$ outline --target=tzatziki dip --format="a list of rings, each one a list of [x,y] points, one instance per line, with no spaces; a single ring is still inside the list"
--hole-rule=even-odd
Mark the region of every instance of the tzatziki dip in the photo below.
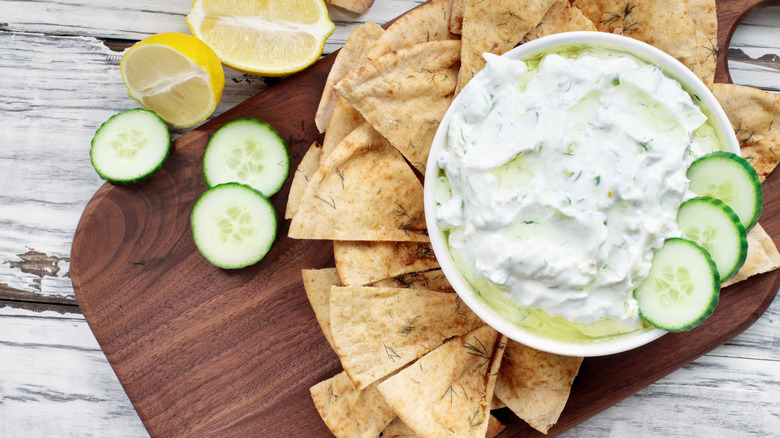
[[[681,236],[675,220],[680,203],[694,195],[688,191],[687,168],[696,157],[719,148],[720,142],[711,122],[692,96],[657,66],[627,53],[573,46],[522,60],[486,54],[487,67],[467,85],[453,105],[445,146],[438,157],[435,221],[444,233],[453,259],[482,300],[521,326],[537,326],[551,319],[562,337],[595,338],[639,330],[644,326],[632,293],[649,273],[652,256],[667,238]]]

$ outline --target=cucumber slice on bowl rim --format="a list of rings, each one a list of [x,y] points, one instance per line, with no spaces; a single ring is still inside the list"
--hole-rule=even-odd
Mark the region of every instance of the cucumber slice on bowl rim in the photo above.
[[[648,276],[634,292],[634,298],[638,301],[640,314],[650,323],[660,328],[673,332],[690,330],[704,322],[712,313],[719,301],[720,281],[715,264],[707,252],[695,242],[680,238],[670,238],[665,241],[663,246],[654,253],[651,268]]]
[[[269,197],[278,192],[289,174],[290,160],[289,152],[285,143],[277,131],[265,122],[250,118],[240,118],[227,123],[218,129],[209,140],[203,158],[203,173],[209,187],[229,182],[236,182],[247,185]]]
[[[92,140],[90,152],[91,163],[101,177],[114,184],[130,184],[144,180],[160,169],[170,153],[171,145],[170,133],[164,121],[152,111],[141,109],[132,109],[115,114],[99,127]]]
[[[707,196],[702,196],[685,201],[679,208],[677,216],[677,223],[685,237],[697,243],[707,251],[717,266],[719,277],[724,281],[736,274],[745,262],[748,248],[746,231],[735,212],[727,205],[718,199]]]
[[[276,211],[266,196],[248,186],[236,183],[225,183],[209,189],[196,201],[190,217],[193,236],[196,246],[201,254],[214,265],[226,269],[237,269],[251,265],[261,260],[268,252],[276,237],[277,227]]]
[[[687,172],[687,176],[690,181],[689,189],[696,194],[702,196],[707,195],[721,200],[734,210],[745,229],[749,231],[757,222],[762,210],[763,198],[760,181],[756,172],[746,160],[738,155],[730,152],[717,151],[706,155],[693,162]]]

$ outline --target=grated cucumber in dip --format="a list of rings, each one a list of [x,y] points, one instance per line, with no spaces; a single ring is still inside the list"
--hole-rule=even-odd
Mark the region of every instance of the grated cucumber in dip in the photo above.
[[[542,54],[525,61],[485,54],[487,65],[466,87],[455,104],[445,147],[439,158],[436,222],[445,233],[454,260],[478,295],[498,312],[522,325],[538,327],[553,323],[560,337],[593,338],[635,331],[643,327],[632,292],[649,273],[653,251],[661,247],[665,239],[682,235],[674,221],[681,202],[691,197],[685,173],[690,163],[701,154],[719,149],[720,142],[708,118],[676,80],[666,77],[660,68],[631,55],[598,49],[585,52],[575,46],[561,52]]]

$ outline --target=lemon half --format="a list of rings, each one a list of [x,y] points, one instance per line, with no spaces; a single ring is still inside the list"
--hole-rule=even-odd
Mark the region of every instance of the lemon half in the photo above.
[[[244,72],[266,76],[278,76],[287,75],[301,70],[315,62],[321,54],[326,40],[333,32],[335,25],[329,18],[326,6],[322,0],[195,0],[190,13],[186,18],[186,22],[193,34],[211,46],[224,64]]]
[[[193,126],[205,120],[215,109],[221,97],[225,81],[223,69],[218,57],[210,47],[195,37],[179,33],[161,33],[149,37],[135,44],[123,55],[120,65],[120,71],[130,97],[136,100],[146,108],[153,111],[174,128],[184,128]]]

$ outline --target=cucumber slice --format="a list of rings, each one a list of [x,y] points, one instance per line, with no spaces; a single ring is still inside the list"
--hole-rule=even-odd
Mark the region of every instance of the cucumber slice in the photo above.
[[[236,183],[226,183],[214,187],[204,192],[194,205],[191,215],[192,232],[196,246],[202,255],[214,265],[226,269],[238,269],[254,264],[266,255],[276,237],[277,225],[276,212],[267,197],[248,186]]]
[[[290,156],[286,145],[277,131],[264,121],[248,118],[242,118],[227,123],[215,132],[207,144],[203,159],[203,172],[207,183],[210,187],[229,182],[236,182],[248,185],[269,197],[278,192],[289,174]]]
[[[745,262],[748,247],[745,229],[742,225],[739,218],[730,207],[718,199],[706,196],[691,199],[683,203],[678,210],[677,223],[685,237],[697,243],[707,251],[717,266],[719,278],[724,281],[736,274]]]
[[[115,184],[131,184],[148,178],[161,167],[170,153],[171,143],[168,127],[162,119],[153,112],[145,109],[132,109],[115,114],[100,126],[92,140],[90,154],[92,165],[101,177]]]
[[[666,239],[663,246],[654,253],[651,268],[648,276],[634,292],[634,297],[638,301],[640,314],[650,323],[660,328],[674,332],[689,330],[701,324],[711,315],[719,300],[720,282],[715,264],[705,250],[695,242],[679,238]]]
[[[762,210],[763,198],[760,181],[756,172],[746,160],[734,153],[718,151],[704,156],[692,163],[687,172],[687,176],[690,181],[689,187],[691,191],[700,196],[708,195],[721,200],[734,210],[739,217],[744,228],[749,231],[757,222]]]

